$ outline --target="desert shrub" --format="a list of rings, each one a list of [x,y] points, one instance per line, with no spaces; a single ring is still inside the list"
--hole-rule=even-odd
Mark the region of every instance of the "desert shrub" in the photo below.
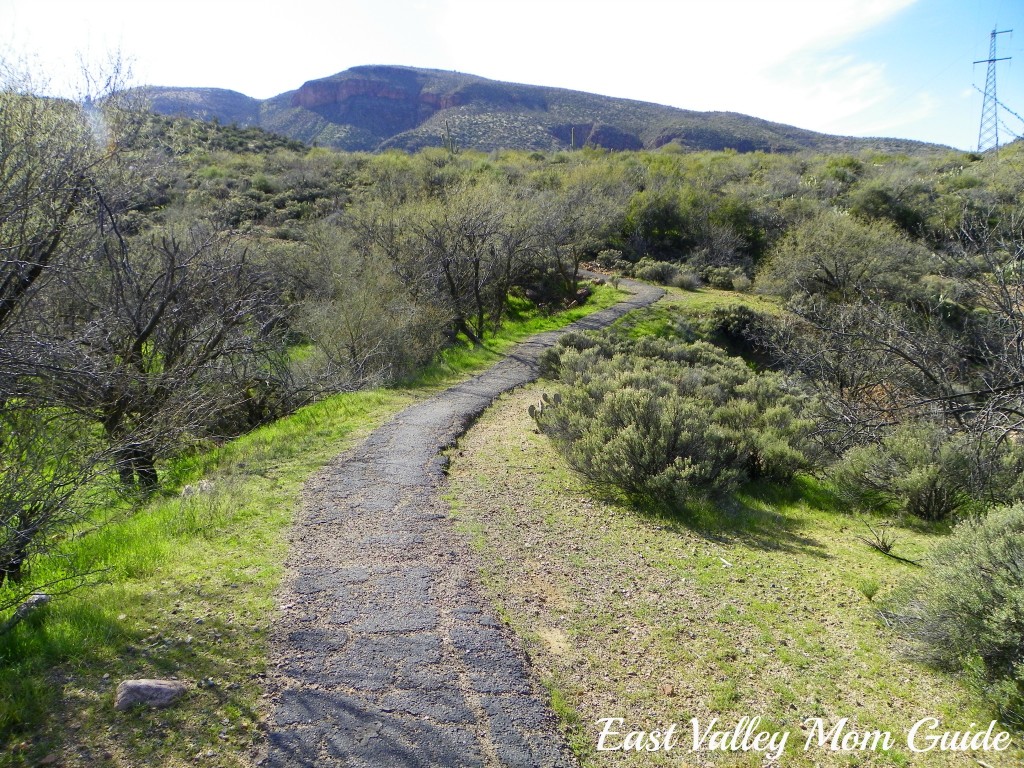
[[[678,190],[660,189],[645,189],[634,193],[627,204],[621,232],[626,250],[638,256],[677,257],[694,244],[689,229],[689,221],[681,203],[681,194]]]
[[[927,270],[931,258],[927,249],[885,220],[865,221],[839,211],[828,210],[789,230],[779,243],[758,277],[761,289],[788,297],[800,295],[821,296],[837,302],[846,302],[866,294],[903,301],[914,292],[916,283]]]
[[[599,265],[605,268],[613,268],[621,261],[622,253],[621,251],[613,249],[604,249],[599,252],[596,257],[596,260]]]
[[[732,290],[739,292],[745,292],[749,291],[753,284],[753,281],[747,275],[738,275],[732,279]]]
[[[664,285],[671,284],[674,279],[679,275],[679,270],[678,266],[670,262],[656,261],[650,259],[644,258],[634,267],[633,275],[639,279]]]
[[[690,271],[681,271],[671,280],[670,285],[687,291],[696,291],[701,287],[702,283],[700,276],[696,272]]]
[[[571,334],[541,361],[546,375],[558,378],[562,385],[557,397],[536,415],[541,429],[554,440],[571,466],[597,485],[612,486],[628,493],[674,506],[690,497],[726,493],[755,477],[783,481],[808,465],[807,435],[812,425],[802,417],[803,398],[775,373],[755,373],[741,361],[704,342],[688,343],[649,338],[634,341]]]
[[[707,266],[701,269],[701,276],[711,287],[722,290],[744,290],[750,287],[751,282],[741,267],[713,266]],[[736,288],[737,280],[742,288]]]
[[[831,477],[838,495],[856,509],[906,513],[925,520],[937,521],[946,520],[991,501],[1008,501],[1020,496],[1019,466],[1021,462],[1020,450],[1006,443],[998,444],[983,438],[949,432],[938,425],[925,423],[902,426],[886,435],[879,443],[854,447],[847,452],[832,470]]]
[[[860,187],[851,194],[849,204],[850,212],[864,220],[888,220],[910,235],[917,234],[924,222],[925,218],[921,211],[917,210],[912,203],[902,199],[894,190],[886,187],[884,180],[878,180]]]
[[[1024,503],[993,510],[986,516],[960,524],[949,538],[930,553],[925,575],[900,597],[892,614],[898,626],[915,641],[925,658],[946,668],[965,670],[976,677],[1005,720],[1018,725],[1024,724]]]
[[[741,357],[750,362],[760,365],[769,366],[775,361],[770,351],[762,341],[772,327],[772,318],[745,305],[739,304],[730,304],[716,307],[709,313],[696,318],[681,318],[676,324],[676,329],[681,337],[704,340],[724,349],[729,354]]]

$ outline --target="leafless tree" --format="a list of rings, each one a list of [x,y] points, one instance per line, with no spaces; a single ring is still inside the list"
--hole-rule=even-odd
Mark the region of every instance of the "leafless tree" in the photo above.
[[[0,330],[7,325],[53,272],[73,254],[95,224],[96,217],[108,212],[113,201],[103,197],[113,192],[108,184],[105,192],[102,185],[120,173],[119,164],[139,125],[139,114],[120,92],[121,74],[118,67],[98,85],[100,90],[77,101],[38,96],[38,85],[27,75],[0,61]]]
[[[621,208],[594,184],[575,183],[564,189],[539,193],[533,202],[534,208],[536,240],[545,266],[554,271],[568,296],[575,294],[578,288],[580,264],[589,256],[597,252],[610,231],[616,227]]]
[[[49,289],[85,266],[82,259],[99,221],[107,219],[118,207],[132,169],[124,162],[139,122],[139,112],[122,96],[122,69],[116,63],[104,76],[87,78],[86,89],[77,100],[41,97],[41,85],[16,67],[0,61],[0,612],[10,608],[31,591],[65,589],[79,582],[85,569],[74,563],[41,581],[27,577],[31,558],[59,543],[74,525],[90,517],[99,494],[96,482],[109,467],[109,455],[95,442],[94,430],[63,408],[37,408],[22,395],[38,388],[39,378],[25,378],[25,362],[30,353],[28,333]]]
[[[243,406],[272,384],[282,358],[283,308],[268,274],[238,237],[197,223],[185,229],[169,229],[126,240],[107,236],[94,251],[88,269],[71,273],[41,296],[21,340],[17,369],[22,386],[17,395],[39,405],[65,408],[99,423],[118,456],[118,468],[124,483],[149,490],[156,485],[155,457],[186,435],[207,435],[212,424],[223,423],[222,412]]]
[[[417,199],[395,207],[371,201],[349,212],[346,222],[356,235],[357,245],[373,258],[388,264],[413,301],[432,303],[456,332],[461,334],[478,344],[487,331],[500,323],[510,288],[521,283],[536,252],[534,232],[522,198],[501,184],[481,184],[445,190],[440,197]]]
[[[38,578],[30,578],[30,560],[44,553],[55,554],[74,528],[95,522],[96,505],[104,496],[98,483],[110,467],[110,454],[92,438],[88,425],[60,411],[13,406],[9,404],[0,411],[0,614],[16,606],[31,594],[42,591],[50,594],[71,589],[81,584],[93,570],[89,564],[69,560]]]
[[[826,413],[820,425],[839,452],[855,442],[878,439],[885,429],[904,422],[925,419],[946,423],[952,428],[1001,438],[1024,431],[1024,219],[1018,214],[1000,224],[997,217],[989,216],[985,222],[969,221],[961,229],[959,238],[933,267],[942,271],[941,280],[956,297],[912,287],[898,299],[887,285],[877,291],[871,284],[878,279],[869,275],[867,284],[850,284],[839,302],[817,295],[798,295],[790,306],[794,319],[777,325],[772,343],[777,353],[790,367],[799,371],[818,389]]]

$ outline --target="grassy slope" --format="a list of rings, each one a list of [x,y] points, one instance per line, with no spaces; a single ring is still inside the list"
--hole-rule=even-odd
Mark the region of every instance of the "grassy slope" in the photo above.
[[[604,287],[584,306],[550,318],[530,313],[520,304],[501,334],[488,340],[484,348],[458,347],[405,387],[344,394],[327,399],[210,452],[170,467],[177,484],[206,480],[201,491],[185,498],[171,491],[134,515],[83,538],[78,547],[106,570],[99,585],[63,597],[0,641],[0,766],[35,765],[49,755],[60,755],[62,765],[185,765],[201,754],[204,765],[246,765],[258,738],[266,635],[274,610],[273,594],[288,546],[287,532],[306,479],[404,406],[496,361],[512,344],[530,334],[557,327],[616,302],[622,294]],[[113,688],[123,678],[176,676],[195,685],[182,703],[166,711],[113,712]]]
[[[992,719],[975,696],[950,677],[907,660],[896,637],[875,621],[869,593],[879,600],[914,574],[912,568],[873,552],[855,537],[866,532],[860,521],[842,512],[812,480],[805,480],[789,495],[765,489],[743,495],[731,509],[698,508],[689,524],[642,513],[617,499],[595,498],[536,430],[525,409],[538,399],[543,383],[503,398],[461,442],[451,468],[453,508],[481,554],[485,583],[503,614],[524,637],[585,765],[762,765],[754,753],[596,753],[597,717],[625,717],[625,730],[660,728],[676,721],[689,737],[691,717],[731,729],[741,716],[761,715],[766,729],[792,732],[784,766],[977,765],[968,756],[951,754],[910,755],[904,743],[906,729],[919,718],[935,715],[953,729]],[[849,716],[852,728],[892,731],[898,745],[889,753],[835,753],[815,747],[804,753],[803,719],[824,717],[830,724]],[[716,304],[735,300],[728,293],[673,294],[667,312],[706,311]],[[905,529],[896,551],[916,558],[934,543],[935,534]],[[1020,753],[979,755],[991,766],[1020,765]],[[668,317],[661,305],[638,326],[656,331]]]

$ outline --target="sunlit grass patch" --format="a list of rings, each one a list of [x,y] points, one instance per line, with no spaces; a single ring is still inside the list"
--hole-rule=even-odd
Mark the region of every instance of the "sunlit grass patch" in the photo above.
[[[247,765],[259,736],[267,635],[274,612],[274,591],[281,578],[289,527],[301,502],[302,485],[317,470],[409,404],[493,363],[516,342],[541,330],[552,329],[617,302],[622,294],[609,287],[599,287],[588,305],[550,316],[518,307],[502,331],[480,347],[454,348],[430,369],[402,386],[339,394],[316,403],[221,446],[182,457],[162,469],[166,487],[161,494],[132,515],[118,509],[113,521],[73,543],[73,554],[98,569],[91,586],[59,598],[0,639],[0,766],[34,766],[50,754],[59,755],[62,765],[186,765],[199,754],[205,765]],[[113,712],[114,688],[121,679],[175,676],[192,686],[182,701],[170,710]]]

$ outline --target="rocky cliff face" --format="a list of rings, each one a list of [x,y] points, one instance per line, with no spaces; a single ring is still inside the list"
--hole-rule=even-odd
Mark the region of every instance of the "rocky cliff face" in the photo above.
[[[410,90],[382,80],[359,77],[352,77],[341,81],[327,80],[308,81],[294,93],[291,99],[292,106],[310,109],[315,109],[343,104],[357,97],[362,97],[369,100],[380,100],[422,105],[434,111],[450,108],[459,104],[458,94],[445,94]]]
[[[394,66],[362,66],[325,78],[308,81],[296,90],[261,102],[236,93],[214,89],[151,88],[154,111],[260,126],[302,141],[349,150],[378,151],[387,148],[412,150],[445,144],[449,133],[459,148],[488,151],[496,149],[559,150],[588,145],[619,150],[651,149],[671,142],[686,150],[734,148],[740,151],[792,152],[802,150],[855,152],[865,148],[912,153],[932,150],[931,146],[909,141],[834,137],[731,113],[703,113],[561,89],[500,82],[462,73]]]
[[[358,68],[332,77],[307,82],[292,94],[290,103],[293,108],[312,111],[332,124],[348,125],[360,130],[369,131],[379,142],[400,133],[414,129],[439,111],[453,108],[459,104],[458,92],[425,91],[425,79],[412,72],[396,68]]]

